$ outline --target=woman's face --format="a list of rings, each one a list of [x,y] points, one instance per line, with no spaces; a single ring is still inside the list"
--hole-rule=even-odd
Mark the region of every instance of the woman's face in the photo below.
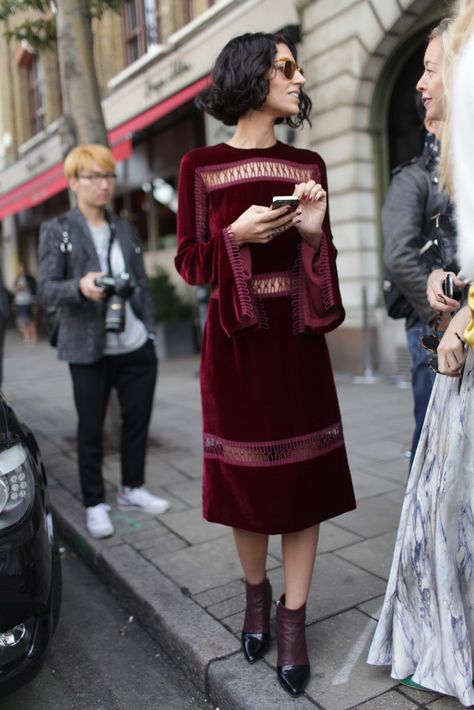
[[[444,51],[442,38],[438,36],[429,42],[424,57],[424,63],[425,69],[417,84],[416,89],[421,95],[426,112],[426,119],[437,121],[443,120],[444,116],[444,95],[445,91],[442,76],[442,64]]]
[[[275,119],[296,116],[299,112],[301,90],[305,83],[305,79],[301,71],[297,66],[292,53],[288,47],[284,44],[276,44],[277,51],[274,61],[274,65],[269,74],[269,92],[263,106],[263,111],[272,114]],[[293,76],[288,79],[288,74],[295,68]]]

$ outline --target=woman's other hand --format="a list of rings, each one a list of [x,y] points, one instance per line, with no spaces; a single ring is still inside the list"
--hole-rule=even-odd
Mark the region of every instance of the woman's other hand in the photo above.
[[[428,279],[427,286],[427,297],[431,307],[439,314],[450,313],[454,310],[458,310],[460,306],[459,302],[452,298],[448,298],[443,292],[443,284],[448,274],[450,273],[452,277],[454,287],[461,289],[465,286],[465,282],[462,281],[452,272],[447,272],[440,268],[432,271]]]
[[[230,230],[234,236],[234,241],[239,247],[246,243],[261,244],[266,244],[272,240],[275,236],[292,226],[293,220],[293,213],[287,205],[274,209],[268,207],[256,205],[252,205],[235,220],[230,226]]]
[[[465,306],[452,318],[450,323],[437,348],[438,370],[441,374],[453,377],[459,377],[467,355],[465,344],[461,337],[471,317],[471,313],[469,307]]]
[[[326,212],[327,206],[327,194],[321,185],[312,180],[305,183],[301,183],[295,186],[294,194],[299,198],[300,204],[296,214],[293,219],[293,223],[297,228],[301,235],[315,250],[319,249],[322,231],[322,227]]]

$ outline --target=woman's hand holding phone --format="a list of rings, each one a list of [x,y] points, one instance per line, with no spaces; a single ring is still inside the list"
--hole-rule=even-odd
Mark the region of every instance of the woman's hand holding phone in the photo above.
[[[230,225],[230,229],[233,235],[235,243],[240,246],[246,243],[262,244],[266,244],[272,240],[275,236],[292,226],[294,213],[286,202],[280,207],[274,209],[268,207],[256,205],[252,205],[244,212]]]
[[[459,310],[460,306],[459,301],[455,299],[451,295],[444,293],[445,281],[449,274],[452,287],[449,291],[458,289],[462,290],[466,283],[460,279],[453,272],[446,272],[440,268],[432,271],[429,276],[427,284],[427,297],[431,307],[439,314],[450,313],[454,310]]]
[[[319,249],[322,233],[322,229],[327,207],[327,195],[321,184],[311,180],[305,183],[301,183],[295,186],[294,195],[298,197],[300,204],[293,221],[301,235],[315,250]]]
[[[274,203],[271,208],[253,205],[240,215],[230,226],[236,244],[240,246],[246,243],[266,244],[279,234],[292,226],[296,226],[301,235],[315,250],[319,249],[321,237],[321,231],[327,208],[327,197],[326,192],[319,183],[311,180],[305,183],[296,184],[293,195],[275,196]]]

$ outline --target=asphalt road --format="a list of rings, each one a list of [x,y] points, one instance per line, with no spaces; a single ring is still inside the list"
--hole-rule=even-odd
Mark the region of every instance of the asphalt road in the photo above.
[[[0,710],[215,710],[212,706],[173,665],[170,660],[149,636],[136,620],[128,614],[94,574],[75,556],[67,548],[62,555],[63,583],[63,601],[61,617],[42,670],[32,682],[0,701]]]

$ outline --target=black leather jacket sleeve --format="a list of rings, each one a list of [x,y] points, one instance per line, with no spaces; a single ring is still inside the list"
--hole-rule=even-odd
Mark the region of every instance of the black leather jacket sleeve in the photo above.
[[[422,321],[429,323],[436,315],[429,305],[426,295],[426,281],[433,267],[420,256],[419,250],[425,240],[423,236],[427,214],[436,214],[436,201],[431,199],[430,191],[430,177],[428,172],[424,173],[419,164],[415,163],[404,168],[394,176],[390,185],[382,211],[382,228],[384,240],[384,260],[391,277]]]

